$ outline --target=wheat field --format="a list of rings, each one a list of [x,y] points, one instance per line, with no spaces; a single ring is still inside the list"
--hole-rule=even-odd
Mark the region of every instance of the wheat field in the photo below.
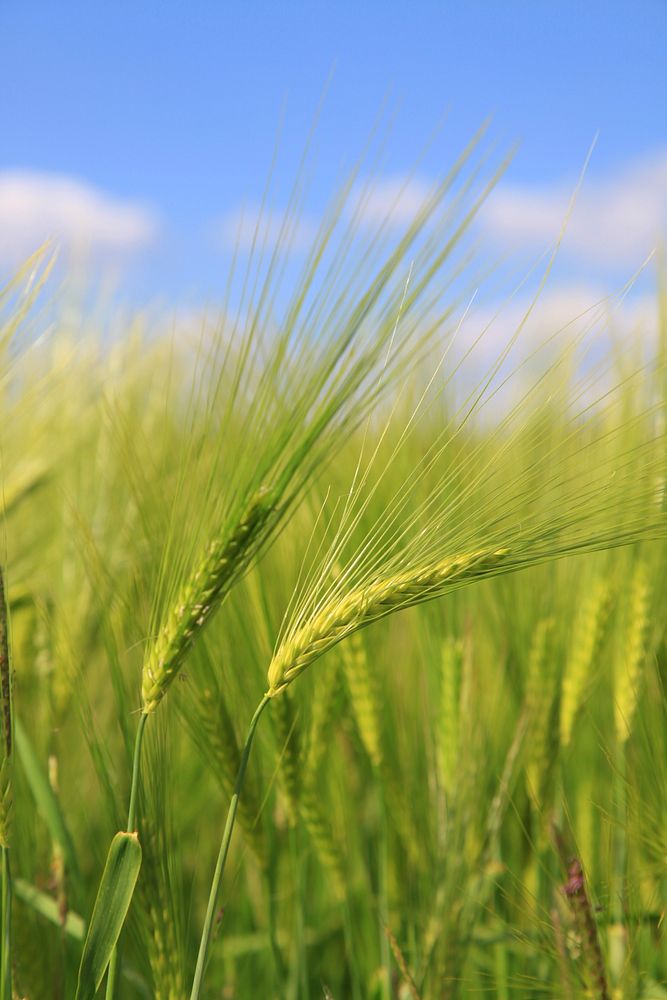
[[[3,290],[0,305],[0,688],[1,692],[2,1000],[83,997],[391,1000],[667,998],[667,644],[667,311],[659,273],[655,281],[655,330],[617,336],[613,300],[536,340],[523,338],[523,323],[500,343],[474,318],[476,277],[460,247],[492,180],[472,166],[474,143],[402,233],[363,236],[335,202],[301,274],[292,280],[260,242],[244,276],[242,296],[193,326],[125,316],[103,330],[87,312],[74,313],[53,275],[52,249],[42,248]]]

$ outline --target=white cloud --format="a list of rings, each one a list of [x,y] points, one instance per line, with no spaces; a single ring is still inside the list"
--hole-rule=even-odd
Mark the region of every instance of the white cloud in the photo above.
[[[665,236],[667,229],[667,150],[661,150],[649,157],[636,161],[603,180],[585,179],[566,232],[563,249],[592,264],[636,268]],[[506,246],[535,248],[549,245],[556,240],[566,215],[573,188],[563,182],[552,186],[500,185],[487,201],[480,214],[480,220],[488,233]]]
[[[52,238],[66,250],[81,253],[97,251],[119,253],[141,248],[153,240],[158,230],[158,216],[149,206],[112,196],[74,177],[34,171],[18,170],[0,172],[0,262],[14,264],[31,253],[45,240]]]
[[[357,191],[351,202],[351,207],[359,221],[370,226],[380,226],[385,224],[390,227],[400,227],[410,224],[433,193],[433,186],[422,179],[398,176],[378,178],[368,182]]]
[[[255,204],[250,204],[232,211],[213,226],[219,240],[226,249],[250,252],[254,247],[259,253],[263,250],[272,250],[278,246],[292,253],[305,253],[311,248],[318,232],[318,226],[313,220],[300,216],[295,217],[282,212],[265,208]]]

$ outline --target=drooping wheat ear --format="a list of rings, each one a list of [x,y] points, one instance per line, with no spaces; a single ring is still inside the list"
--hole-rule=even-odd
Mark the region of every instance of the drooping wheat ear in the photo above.
[[[463,642],[454,636],[447,636],[442,644],[441,657],[440,717],[437,733],[437,763],[440,786],[449,799],[454,791],[459,751],[459,739],[461,700],[461,688],[463,657]]]
[[[173,681],[195,639],[220,605],[232,584],[245,567],[256,548],[269,518],[275,509],[275,496],[271,490],[262,488],[251,497],[237,525],[230,533],[211,542],[205,556],[181,590],[165,621],[149,648],[144,664],[142,678],[143,713],[148,714],[154,711]]]
[[[560,741],[562,747],[567,747],[570,742],[575,721],[585,698],[594,662],[604,631],[611,603],[611,590],[607,581],[601,578],[593,584],[590,592],[587,596],[575,621],[572,640],[562,680],[560,719]]]
[[[273,714],[280,758],[280,781],[286,808],[287,819],[290,826],[296,826],[298,819],[300,792],[301,792],[300,755],[297,720],[293,702],[287,691],[285,696],[275,702]]]
[[[13,801],[11,765],[13,744],[12,735],[12,692],[9,650],[8,619],[3,572],[0,566],[0,691],[2,726],[2,739],[0,750],[0,847],[9,848],[11,820]]]
[[[268,672],[268,697],[273,698],[291,682],[316,659],[347,636],[387,613],[425,601],[443,592],[451,585],[485,575],[494,569],[509,553],[509,549],[489,549],[452,557],[430,566],[378,579],[326,604],[303,625],[287,636],[275,653]]]
[[[537,622],[532,638],[529,657],[525,699],[529,730],[529,752],[526,764],[526,775],[530,792],[539,808],[543,807],[554,761],[557,738],[554,725],[554,711],[557,689],[556,660],[550,647],[554,621],[551,617]]]
[[[625,620],[625,636],[615,666],[614,702],[616,735],[619,742],[625,742],[630,736],[637,705],[641,681],[642,667],[645,661],[649,618],[650,587],[645,563],[639,562],[636,567],[631,581]]]
[[[381,742],[381,700],[376,677],[371,671],[362,637],[355,633],[348,638],[341,646],[341,655],[345,680],[355,721],[360,738],[371,762],[376,770],[381,770],[383,763],[383,756]]]
[[[241,759],[240,751],[234,727],[223,699],[208,688],[199,693],[198,702],[197,722],[202,726],[206,750],[211,756],[211,762],[225,797],[231,799]],[[246,776],[243,793],[238,802],[237,816],[244,838],[261,868],[266,868],[267,856],[263,828],[258,818],[260,812],[255,790]]]

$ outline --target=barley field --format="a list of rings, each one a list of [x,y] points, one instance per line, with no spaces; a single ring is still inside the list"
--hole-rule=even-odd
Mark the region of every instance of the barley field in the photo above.
[[[362,233],[336,199],[300,274],[284,273],[280,253],[263,248],[261,230],[249,265],[229,277],[228,296],[217,314],[179,322],[140,313],[102,317],[69,301],[49,246],[39,249],[3,290],[0,305],[0,659],[1,689],[2,1000],[54,998],[441,1000],[467,997],[654,1000],[667,996],[667,495],[667,318],[662,265],[654,266],[655,323],[624,336],[614,316],[625,289],[560,328],[526,336],[528,313],[506,337],[476,318],[477,271],[465,249],[466,232],[491,183],[467,151],[403,231]],[[534,302],[550,275],[545,261]]]

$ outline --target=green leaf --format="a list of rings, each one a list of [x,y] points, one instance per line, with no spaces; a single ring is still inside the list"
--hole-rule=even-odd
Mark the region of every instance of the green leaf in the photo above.
[[[77,889],[81,892],[82,881],[74,844],[59,801],[42,769],[26,733],[17,717],[14,721],[16,746],[23,770],[39,812],[46,823],[53,841],[58,843],[63,852],[66,866]]]
[[[46,893],[21,878],[13,878],[12,883],[12,889],[14,896],[22,901],[47,920],[63,929],[68,936],[78,941],[83,941],[85,933],[85,922],[81,916],[71,911],[67,911],[63,924],[57,901]]]
[[[118,832],[112,841],[102,877],[87,934],[80,966],[76,1000],[93,1000],[102,981],[122,928],[132,897],[140,869],[142,853],[137,833]]]

